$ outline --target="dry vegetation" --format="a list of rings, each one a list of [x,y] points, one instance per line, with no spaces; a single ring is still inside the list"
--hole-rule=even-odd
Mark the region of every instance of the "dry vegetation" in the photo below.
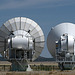
[[[0,75],[75,75],[75,70],[70,70],[68,71],[38,71],[26,72],[0,72]]]

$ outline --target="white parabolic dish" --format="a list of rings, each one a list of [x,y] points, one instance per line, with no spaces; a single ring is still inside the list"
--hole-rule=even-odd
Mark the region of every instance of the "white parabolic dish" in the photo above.
[[[55,55],[56,49],[56,43],[54,42],[59,41],[60,37],[64,34],[67,34],[73,36],[75,39],[75,24],[71,23],[62,23],[54,27],[52,27],[52,28],[48,35],[47,40],[47,46],[49,51],[54,58],[56,54]],[[71,43],[70,42],[69,47],[70,51],[71,49],[70,46],[71,48]],[[70,37],[70,39],[71,39],[71,38]]]
[[[28,18],[22,17],[15,17],[17,18],[13,18],[5,22],[0,28],[0,52],[2,53],[4,50],[4,39],[8,37],[9,37],[9,36],[11,33],[11,31],[16,32],[14,31],[21,30],[26,31],[26,32],[30,31],[28,34],[32,36],[35,40],[35,53],[32,58],[32,60],[36,59],[40,54],[42,51],[44,47],[44,35],[42,30],[38,24],[32,20]],[[19,33],[17,32],[15,35],[16,35]],[[23,33],[22,32],[22,34],[23,34]]]

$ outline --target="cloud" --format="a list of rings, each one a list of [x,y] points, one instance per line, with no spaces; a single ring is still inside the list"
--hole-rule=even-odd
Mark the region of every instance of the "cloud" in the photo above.
[[[0,3],[0,10],[8,9],[12,9],[16,8],[14,9],[19,8],[43,8],[54,7],[59,6],[70,5],[75,3],[74,0],[4,0],[6,1],[2,0]]]
[[[44,0],[8,0],[5,2],[0,4],[0,9],[6,9],[19,8],[24,7],[25,8],[38,5],[38,4],[43,3],[49,1],[47,0],[48,1]]]

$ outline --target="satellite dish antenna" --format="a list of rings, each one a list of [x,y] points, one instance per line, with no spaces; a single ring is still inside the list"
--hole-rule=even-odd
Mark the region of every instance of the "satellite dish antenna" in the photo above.
[[[52,28],[48,35],[47,40],[47,46],[49,51],[52,55],[55,59],[56,57],[56,60],[58,63],[68,63],[66,64],[70,63],[74,63],[75,61],[74,57],[75,59],[75,24],[69,23],[62,23]],[[61,66],[63,64],[59,65]],[[62,67],[63,69],[63,66]]]
[[[32,20],[28,18],[22,17],[15,17],[17,18],[13,18],[5,22],[0,28],[0,52],[3,56],[9,60],[14,61],[12,62],[16,62],[13,60],[17,60],[17,62],[21,63],[20,61],[24,59],[27,60],[32,61],[36,59],[40,54],[42,51],[44,47],[44,35],[42,30],[38,24]]]

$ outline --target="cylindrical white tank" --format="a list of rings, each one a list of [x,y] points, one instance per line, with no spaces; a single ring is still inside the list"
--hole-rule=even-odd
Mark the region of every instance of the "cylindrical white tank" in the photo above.
[[[10,34],[10,38],[8,39],[8,43],[9,45],[11,41],[12,48],[17,49],[29,50],[33,50],[33,39],[30,34],[25,31],[21,30],[17,30],[19,31],[15,31],[13,34],[15,35],[11,36]],[[27,37],[26,35],[27,33]]]
[[[15,38],[12,38],[12,46],[13,48],[22,49],[28,49],[28,38],[24,37],[25,38],[19,37],[16,36]]]

